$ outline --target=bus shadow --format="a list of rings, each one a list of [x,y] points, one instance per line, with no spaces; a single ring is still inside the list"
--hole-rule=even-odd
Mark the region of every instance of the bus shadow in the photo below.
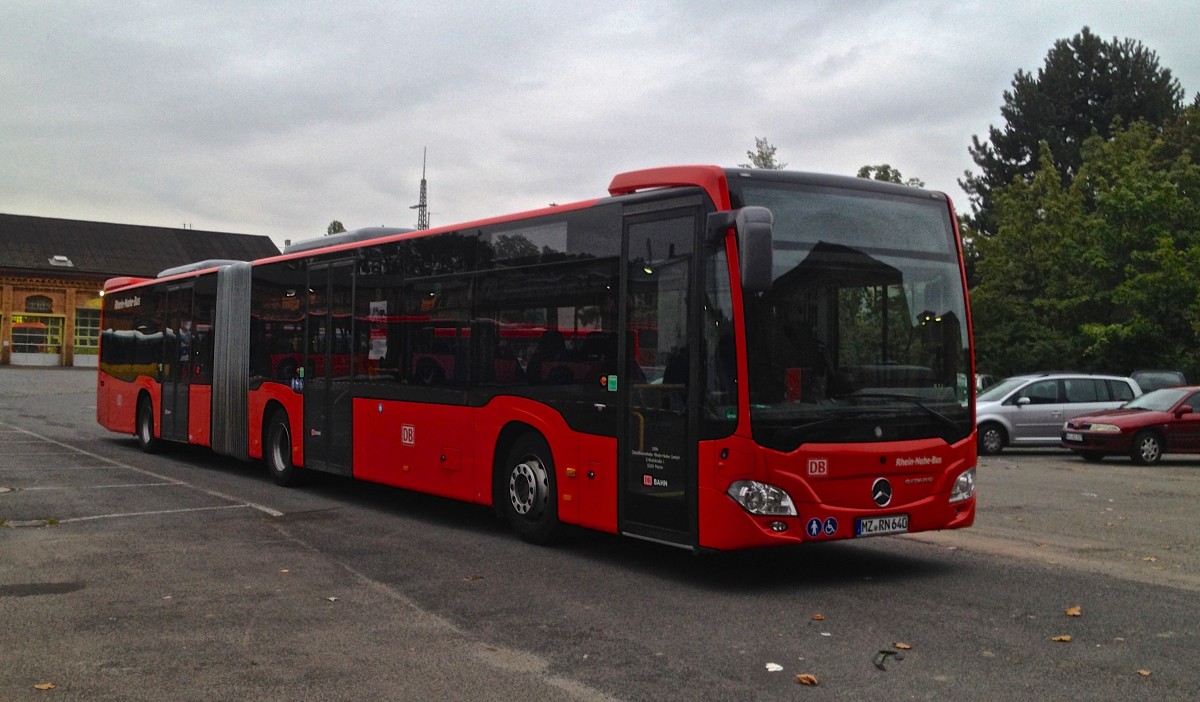
[[[792,591],[797,587],[843,586],[871,581],[880,584],[911,583],[915,580],[939,578],[959,572],[962,566],[921,545],[896,539],[876,538],[869,543],[846,540],[728,552],[692,552],[629,538],[590,533],[578,536],[565,546],[581,557],[604,561],[621,568],[628,568],[682,583],[732,593]]]
[[[386,516],[402,532],[407,522],[429,529],[451,531],[488,541],[501,557],[552,568],[563,555],[609,567],[634,570],[643,574],[718,591],[767,593],[799,587],[826,587],[871,581],[884,584],[942,577],[959,572],[963,566],[928,545],[884,537],[861,541],[835,541],[731,552],[693,551],[632,538],[571,527],[564,528],[563,537],[550,547],[523,543],[490,507],[324,473],[307,473],[296,487],[285,488]],[[173,444],[159,455],[191,468],[220,472],[270,484],[265,467],[259,461],[242,461],[214,453],[205,447]],[[136,440],[121,437],[110,441],[136,451]],[[286,521],[313,519],[313,515],[298,513],[277,518]],[[333,518],[323,509],[323,519]]]

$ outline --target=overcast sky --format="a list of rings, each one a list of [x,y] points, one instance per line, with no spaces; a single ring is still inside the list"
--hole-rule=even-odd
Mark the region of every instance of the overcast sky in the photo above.
[[[436,226],[604,195],[614,173],[683,162],[738,166],[759,136],[769,139],[790,169],[853,175],[861,165],[886,163],[951,195],[961,212],[970,208],[956,180],[973,165],[967,150],[973,137],[1000,123],[1002,96],[1018,69],[1037,72],[1054,40],[1072,37],[1086,25],[1101,38],[1135,38],[1154,51],[1191,98],[1200,90],[1200,3],[1192,1],[984,2],[925,0],[921,2],[781,0],[577,3],[566,0],[312,3],[299,0],[218,0],[183,2],[1,0],[0,5],[0,212],[269,235],[279,243],[321,235],[335,218],[351,229],[366,226],[415,226],[423,148],[427,148],[429,219]]]

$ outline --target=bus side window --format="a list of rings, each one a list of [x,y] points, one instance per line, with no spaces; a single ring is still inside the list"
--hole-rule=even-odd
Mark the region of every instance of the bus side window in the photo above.
[[[562,366],[555,366],[552,362],[564,360],[566,353],[566,343],[563,335],[557,328],[550,328],[545,331],[539,339],[537,346],[531,357],[527,371],[527,375],[532,383],[549,383],[562,384]]]

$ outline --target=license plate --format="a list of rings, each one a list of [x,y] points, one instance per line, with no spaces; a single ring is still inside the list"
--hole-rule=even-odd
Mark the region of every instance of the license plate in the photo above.
[[[864,537],[908,532],[909,527],[909,514],[856,519],[855,537]]]
[[[1081,434],[1077,433],[1068,432],[1064,434],[1064,440],[1072,442],[1082,442],[1083,438]]]

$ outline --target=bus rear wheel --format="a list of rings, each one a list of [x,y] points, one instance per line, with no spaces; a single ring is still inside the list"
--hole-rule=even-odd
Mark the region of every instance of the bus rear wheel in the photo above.
[[[137,411],[136,435],[139,447],[145,453],[157,453],[161,448],[161,441],[154,436],[154,423],[153,404],[148,397],[143,396],[139,401]]]
[[[558,534],[560,527],[557,516],[556,485],[553,460],[548,445],[542,437],[534,434],[526,434],[516,441],[509,452],[503,465],[498,497],[509,522],[514,530],[521,539],[534,544],[547,544],[553,542]]]
[[[272,480],[280,486],[288,486],[293,485],[299,480],[299,470],[292,461],[292,447],[290,426],[286,412],[282,410],[276,410],[270,417],[268,421],[263,448],[263,457]]]

